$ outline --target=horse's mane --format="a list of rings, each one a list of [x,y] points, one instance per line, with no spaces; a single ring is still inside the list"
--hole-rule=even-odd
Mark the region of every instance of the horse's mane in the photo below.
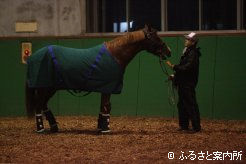
[[[127,34],[116,38],[108,42],[107,43],[108,46],[112,48],[121,47],[127,45],[133,44],[142,40],[145,39],[145,36],[143,31],[141,30],[137,31],[131,32],[127,32]]]

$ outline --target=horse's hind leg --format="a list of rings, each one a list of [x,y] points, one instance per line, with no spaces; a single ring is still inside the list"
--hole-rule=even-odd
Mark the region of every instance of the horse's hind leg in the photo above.
[[[58,132],[58,128],[56,120],[52,112],[48,107],[47,105],[50,98],[55,94],[56,90],[52,89],[48,90],[47,90],[44,102],[45,102],[44,106],[43,107],[43,112],[46,118],[46,119],[49,123],[50,127],[50,131],[53,132]]]
[[[37,131],[35,132],[40,133],[44,132],[44,127],[43,120],[42,111],[43,97],[41,93],[42,93],[41,89],[36,89],[35,92],[35,100],[34,98],[35,104],[35,109],[36,125]]]
[[[44,132],[44,127],[42,114],[40,109],[39,111],[36,107],[36,114],[35,112],[36,121],[36,125],[37,131],[35,132],[40,133]]]
[[[51,110],[47,107],[45,107],[47,108],[43,110],[45,111],[43,111],[47,121],[49,122],[50,127],[50,131],[54,133],[57,132],[58,132],[58,126],[55,118]]]
[[[111,107],[110,98],[110,94],[103,94],[102,92],[101,96],[101,100],[100,113],[98,119],[98,131],[99,129],[101,133],[108,133],[110,132],[109,123]]]
[[[36,96],[37,94],[36,99],[37,104],[36,109],[36,117],[37,131],[38,133],[42,133],[44,130],[43,119],[42,114],[42,110],[44,114],[49,123],[51,132],[57,132],[58,130],[57,123],[53,114],[48,108],[47,105],[50,98],[54,95],[56,91],[52,89],[49,89],[44,88],[40,89],[37,89]]]

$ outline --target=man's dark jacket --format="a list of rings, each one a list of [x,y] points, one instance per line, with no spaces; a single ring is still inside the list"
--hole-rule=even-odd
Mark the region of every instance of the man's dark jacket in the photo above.
[[[194,46],[190,46],[192,47],[187,48],[181,57],[180,62],[177,66],[176,64],[173,69],[174,69],[175,73],[174,84],[180,86],[185,86],[196,87],[198,81],[199,73],[199,57],[201,56],[200,49],[201,48],[197,48]]]

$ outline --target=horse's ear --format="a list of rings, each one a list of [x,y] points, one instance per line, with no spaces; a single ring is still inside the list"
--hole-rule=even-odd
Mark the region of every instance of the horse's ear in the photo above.
[[[149,31],[151,31],[151,26],[149,24],[145,24],[145,28]]]

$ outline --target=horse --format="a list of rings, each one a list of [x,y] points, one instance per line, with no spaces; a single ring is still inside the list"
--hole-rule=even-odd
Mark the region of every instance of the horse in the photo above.
[[[29,57],[27,59],[27,76],[25,89],[26,99],[26,108],[28,118],[36,118],[36,133],[44,133],[45,131],[43,120],[43,115],[44,115],[50,126],[49,132],[54,133],[58,132],[58,125],[54,115],[47,105],[51,97],[59,90],[98,92],[101,93],[101,99],[100,110],[97,121],[97,128],[99,133],[110,133],[109,123],[111,108],[111,104],[110,100],[111,94],[120,94],[123,86],[123,80],[124,70],[133,58],[141,51],[145,50],[163,60],[171,56],[171,50],[159,37],[156,30],[150,26],[146,25],[142,29],[134,31],[105,42],[97,46],[85,49],[78,49],[54,45],[49,45],[38,50]]]

